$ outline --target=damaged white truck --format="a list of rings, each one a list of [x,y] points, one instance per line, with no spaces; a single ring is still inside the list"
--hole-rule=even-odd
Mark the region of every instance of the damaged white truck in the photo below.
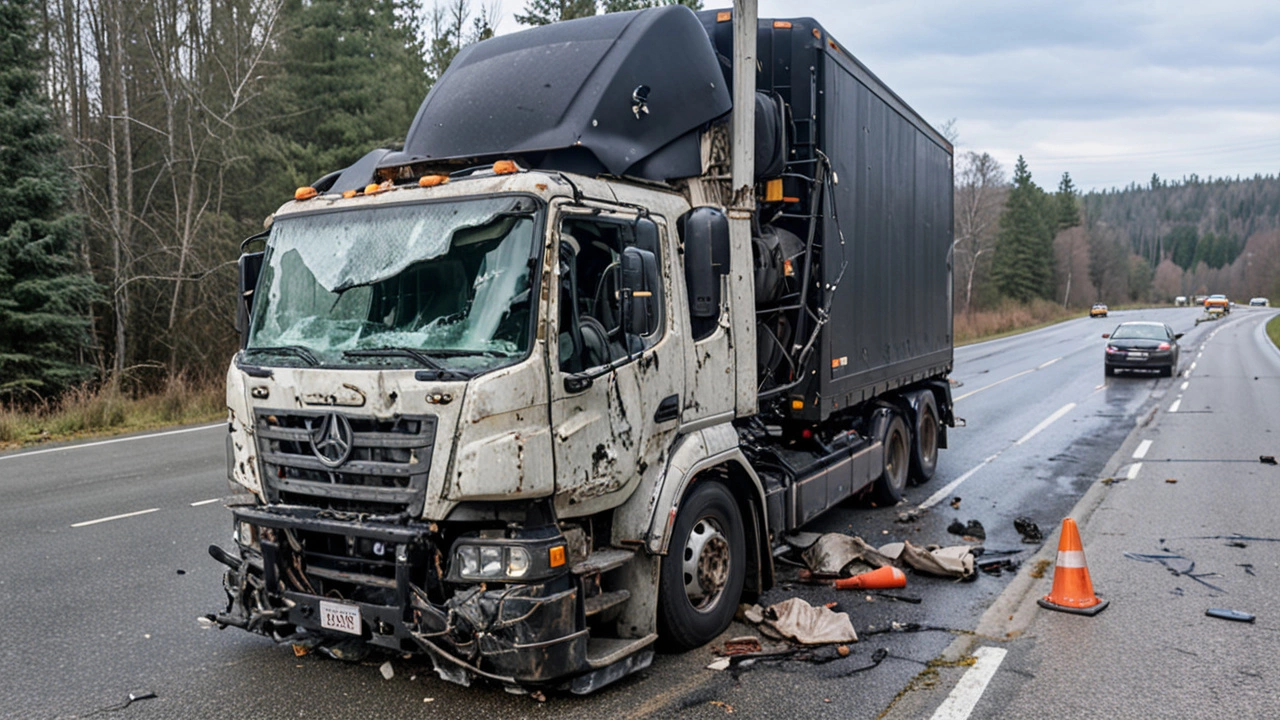
[[[679,649],[704,645],[728,627],[741,597],[759,594],[774,581],[773,551],[782,536],[851,496],[873,494],[881,504],[898,502],[908,482],[929,480],[954,421],[947,377],[952,365],[952,147],[812,19],[757,20],[750,0],[737,9],[696,13],[677,6],[565,22],[487,40],[464,49],[422,104],[401,151],[379,150],[297,192],[240,257],[242,346],[228,372],[228,456],[235,548],[209,552],[226,566],[227,607],[209,619],[286,641],[359,639],[375,646],[428,655],[440,677],[466,685],[480,677],[512,689],[557,688],[584,694],[650,664],[656,643]]]

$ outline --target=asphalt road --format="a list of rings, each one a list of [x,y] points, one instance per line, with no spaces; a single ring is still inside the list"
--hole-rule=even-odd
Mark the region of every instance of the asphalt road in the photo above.
[[[6,630],[0,656],[0,716],[37,718],[86,716],[135,717],[694,717],[876,717],[888,708],[904,717],[930,716],[965,669],[928,666],[950,647],[973,643],[973,629],[1027,597],[1026,563],[1041,546],[1022,544],[1012,519],[1029,516],[1049,535],[1076,505],[1097,495],[1098,479],[1127,472],[1140,431],[1158,430],[1136,479],[1111,485],[1093,520],[1113,522],[1111,532],[1150,533],[1126,538],[1125,551],[1163,553],[1155,539],[1236,532],[1267,537],[1265,504],[1252,504],[1248,493],[1218,493],[1225,466],[1254,486],[1280,482],[1280,473],[1268,467],[1202,462],[1268,454],[1243,440],[1278,427],[1265,393],[1280,375],[1256,336],[1257,321],[1272,311],[1236,311],[1226,320],[1195,326],[1196,310],[1186,308],[1115,314],[1111,319],[1081,319],[1020,336],[956,350],[956,411],[968,424],[951,432],[934,481],[908,491],[908,502],[893,509],[851,504],[818,519],[808,530],[856,533],[874,544],[910,538],[916,544],[960,542],[945,529],[953,519],[985,525],[988,551],[1009,551],[1022,570],[960,583],[911,574],[907,591],[924,599],[917,605],[794,583],[794,569],[781,565],[783,582],[762,599],[766,604],[797,595],[814,603],[839,601],[862,637],[849,657],[821,664],[802,661],[757,664],[736,675],[703,669],[714,657],[708,649],[658,657],[650,669],[589,698],[553,696],[544,704],[491,687],[462,688],[438,680],[421,662],[379,655],[348,664],[313,654],[297,658],[289,648],[239,631],[204,629],[195,620],[222,603],[221,570],[206,554],[208,543],[229,541],[229,513],[214,501],[227,491],[221,427],[184,428],[169,434],[38,449],[0,455],[0,600]],[[1095,569],[1096,583],[1116,596],[1116,607],[1098,617],[1122,637],[1131,613],[1159,616],[1166,606],[1190,608],[1187,623],[1214,633],[1223,652],[1251,652],[1275,630],[1263,631],[1263,599],[1245,609],[1260,612],[1258,625],[1205,624],[1190,601],[1200,584],[1119,555],[1112,569]],[[1006,655],[974,717],[1028,715],[1043,696],[1073,695],[1070,676],[1055,682],[1054,659],[1079,632],[1074,625],[1039,626],[1041,616],[1033,614],[1011,641],[1000,635]],[[1101,335],[1122,319],[1162,319],[1183,333],[1183,367],[1198,363],[1190,378],[1124,377],[1103,381]],[[1264,570],[1274,576],[1274,542],[1224,550],[1221,541],[1189,541],[1169,547],[1227,574],[1252,561],[1254,573],[1242,585],[1261,593]],[[1145,665],[1188,663],[1179,650],[1198,651],[1171,630],[1162,650],[1126,640]],[[1233,497],[1244,513],[1228,512],[1220,523],[1190,522],[1199,501]],[[1148,486],[1165,491],[1167,523],[1144,520],[1154,501],[1136,490]],[[1112,549],[1093,548],[1093,525],[1084,528],[1090,561]],[[920,632],[884,632],[893,622],[921,624]],[[898,512],[923,507],[916,521],[897,523]],[[130,692],[156,694],[121,709]],[[1113,712],[1078,716],[1130,715],[1119,699]],[[378,668],[389,659],[396,674],[387,681]],[[748,634],[751,628],[735,624],[725,636]],[[873,668],[872,654],[882,647],[888,656]],[[1140,715],[1167,715],[1154,703]],[[1117,588],[1145,595],[1139,605]],[[1166,412],[1181,392],[1180,413]],[[1184,595],[1172,595],[1170,580],[1178,581]],[[1179,484],[1162,482],[1176,468]]]

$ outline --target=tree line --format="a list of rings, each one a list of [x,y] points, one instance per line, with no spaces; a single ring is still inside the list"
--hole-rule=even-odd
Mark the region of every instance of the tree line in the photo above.
[[[957,157],[955,206],[956,310],[963,313],[995,308],[1006,302],[1053,301],[1067,308],[1084,308],[1095,302],[1171,304],[1177,296],[1218,293],[1244,300],[1257,296],[1280,297],[1280,177],[1259,175],[1249,178],[1200,178],[1194,174],[1173,182],[1153,175],[1149,184],[1079,194],[1067,172],[1062,177],[1055,192],[1048,193],[1033,182],[1028,164],[1019,156],[1011,181],[1000,164],[988,154],[969,151]]]

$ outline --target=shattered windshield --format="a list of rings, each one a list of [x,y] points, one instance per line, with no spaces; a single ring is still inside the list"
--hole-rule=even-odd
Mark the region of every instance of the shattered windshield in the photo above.
[[[252,328],[245,352],[250,361],[258,364],[419,367],[478,372],[511,363],[529,351],[533,307],[531,286],[536,250],[535,233],[540,213],[532,199],[504,197],[455,202],[374,207],[281,218],[273,224],[254,306]]]

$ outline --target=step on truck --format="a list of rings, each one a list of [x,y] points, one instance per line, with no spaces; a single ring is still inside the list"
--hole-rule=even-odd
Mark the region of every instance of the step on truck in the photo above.
[[[752,0],[739,0],[737,9],[696,12],[676,6],[557,23],[480,42],[463,50],[423,102],[400,150],[378,150],[303,189],[269,218],[267,231],[246,241],[240,261],[240,349],[229,369],[227,454],[234,546],[209,550],[225,566],[226,607],[208,619],[298,644],[353,641],[429,657],[439,676],[464,685],[482,679],[518,692],[541,688],[587,693],[650,664],[656,647],[687,649],[706,644],[727,628],[738,604],[770,587],[781,536],[852,496],[896,504],[909,483],[929,480],[954,421],[947,377],[952,365],[952,147],[813,19],[757,20]]]

